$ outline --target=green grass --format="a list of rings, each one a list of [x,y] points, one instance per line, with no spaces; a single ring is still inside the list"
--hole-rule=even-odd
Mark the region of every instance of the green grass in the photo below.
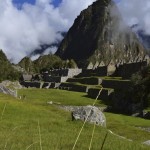
[[[76,92],[72,92],[63,90],[53,89],[49,90],[43,89],[22,89],[24,90],[19,90],[19,95],[26,95],[26,102],[37,105],[46,105],[47,102],[51,101],[55,102],[60,103],[63,105],[77,105],[75,106],[82,105],[92,105],[94,101],[93,99],[89,98],[87,98],[87,94],[86,93]],[[99,102],[97,102],[97,105],[99,105]]]
[[[17,100],[11,96],[5,95],[0,93],[0,118],[1,116],[0,125],[0,149],[13,150],[26,150],[31,144],[30,150],[40,150],[40,137],[41,135],[41,143],[43,150],[71,150],[75,141],[77,134],[82,126],[83,122],[79,121],[71,121],[71,117],[70,113],[63,110],[58,109],[56,106],[47,104],[47,101],[52,101],[59,102],[64,105],[85,105],[93,103],[93,99],[88,99],[84,93],[56,90],[32,89],[24,89],[18,91],[19,95],[26,95],[26,99],[22,100]],[[150,139],[150,135],[144,131],[138,129],[134,126],[150,126],[150,121],[144,120],[139,118],[127,117],[127,116],[105,113],[107,120],[107,127],[116,133],[124,136],[134,140],[133,142],[118,138],[117,136],[112,135],[109,133],[104,146],[104,150],[139,150],[143,149],[147,150],[150,148],[139,143]],[[88,149],[90,141],[93,125],[87,124],[86,125],[77,144],[76,150],[84,150]],[[108,129],[96,126],[92,147],[92,150],[99,150],[102,144],[105,135]],[[39,131],[38,120],[40,125],[40,134],[39,136]],[[136,135],[139,134],[139,136]]]
[[[147,131],[143,131],[138,127],[149,127],[150,129],[150,120],[146,120],[141,118],[139,118],[128,116],[121,115],[109,113],[105,113],[107,120],[107,127],[116,133],[122,136],[125,136],[126,138],[131,139],[135,141],[142,142],[147,140],[150,139],[150,133],[146,132]]]
[[[99,85],[94,85],[84,84],[77,82],[64,82],[62,83],[67,85],[65,86],[70,85],[77,85],[81,86],[95,88],[93,87],[101,88],[103,86]]]

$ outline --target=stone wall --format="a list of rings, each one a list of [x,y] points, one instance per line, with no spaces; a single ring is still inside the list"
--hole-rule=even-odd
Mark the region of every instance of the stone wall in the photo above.
[[[103,67],[98,67],[95,71],[96,75],[99,76],[107,76],[107,66],[101,66]]]
[[[143,68],[143,67],[147,66],[148,62],[148,60],[143,60],[134,62],[133,60],[132,60],[127,63],[123,63],[113,64],[115,63],[111,64],[110,62],[110,64],[106,66],[102,66],[98,67],[95,69],[83,69],[81,75],[80,73],[79,77],[83,77],[98,76],[120,76],[124,78],[125,79],[129,79],[132,75],[133,74],[137,72]]]
[[[78,75],[82,72],[82,69],[69,69],[68,72],[68,77],[71,78]]]
[[[100,85],[102,83],[102,79],[98,78],[90,77],[92,78],[70,78],[66,81],[69,82],[77,82],[82,84],[93,85]]]
[[[48,88],[46,89],[51,88],[58,88],[60,85],[60,83],[48,82],[20,82],[21,85],[27,88],[31,88],[29,87],[34,88]]]
[[[147,66],[147,62],[145,61],[140,62],[132,63],[120,65],[121,66],[117,67],[116,71],[115,76],[120,76],[126,79],[130,78],[132,75],[133,74],[141,70],[142,68]]]
[[[132,85],[131,81],[125,80],[109,80],[105,79],[107,80],[103,79],[102,82],[102,84],[101,85],[105,88],[122,89],[129,89]]]
[[[31,87],[34,88],[40,88],[41,84],[40,82],[20,82],[21,85],[27,88]]]
[[[68,77],[52,76],[46,75],[44,77],[44,82],[54,82],[58,83],[65,82],[67,81]]]
[[[98,99],[103,101],[108,104],[110,104],[112,99],[112,96],[114,92],[114,89],[103,89],[99,97],[98,98]],[[89,88],[88,92],[88,96],[91,98],[96,99],[97,96],[100,90],[100,89],[93,88]]]
[[[142,112],[142,108],[143,109],[141,104],[139,103],[136,104],[133,100],[133,93],[130,93],[128,89],[124,90],[126,89],[122,90],[115,90],[115,91],[112,98],[112,103],[111,108],[108,109],[108,111],[112,111],[113,112],[126,114],[131,115],[136,113],[140,114]]]
[[[82,69],[76,69],[78,68],[74,69],[59,69],[51,70],[49,74],[52,76],[54,76],[67,77],[65,76],[71,77],[75,76],[81,73],[82,71]]]
[[[67,83],[63,83],[58,87],[61,89],[73,91],[79,92],[83,92],[87,93],[90,86],[80,85]]]

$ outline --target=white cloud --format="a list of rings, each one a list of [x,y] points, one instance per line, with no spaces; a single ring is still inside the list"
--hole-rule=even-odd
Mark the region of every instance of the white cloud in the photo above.
[[[150,35],[150,0],[121,0],[119,4],[118,5],[119,8],[121,13],[122,13],[122,15],[124,19],[128,25],[139,24],[139,25],[146,33]]]
[[[49,44],[54,42],[58,39],[62,39],[61,35],[57,33],[59,32],[57,31],[67,31],[73,23],[73,22],[77,15],[79,15],[80,11],[84,9],[89,5],[96,0],[63,0],[61,4],[56,8],[51,4],[51,0],[36,0],[36,4],[35,5],[31,5],[26,3],[23,5],[21,10],[19,10],[13,5],[12,0],[0,0],[0,48],[3,49],[9,59],[13,60],[16,64],[20,59],[29,54],[34,50],[38,48],[42,44]]]

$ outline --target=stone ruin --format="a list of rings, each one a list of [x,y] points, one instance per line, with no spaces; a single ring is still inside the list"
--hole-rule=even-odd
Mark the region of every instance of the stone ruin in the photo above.
[[[110,60],[109,63],[105,64],[104,61],[103,61],[98,62],[97,60],[95,64],[94,65],[91,61],[88,65],[87,68],[83,70],[84,72],[84,76],[90,76],[90,74],[96,74],[98,76],[120,76],[126,79],[129,79],[132,75],[133,74],[137,72],[150,63],[150,59],[148,55],[143,56],[145,57],[139,56],[138,56],[134,58],[129,59],[128,61],[124,59],[122,60]],[[99,66],[98,64],[99,62]]]
[[[26,87],[30,87],[43,88],[55,88],[59,87],[60,83],[65,82],[66,82],[68,78],[72,78],[72,77],[76,76],[82,72],[82,69],[77,69],[79,68],[74,69],[70,69],[71,68],[67,69],[54,69],[44,72],[40,75],[22,75],[20,82],[21,84],[22,85]]]
[[[138,56],[135,58],[133,59],[132,57],[131,59],[127,61],[128,60],[110,60],[109,63],[105,64],[104,61],[96,61],[94,65],[91,61],[87,66],[87,68],[81,69],[75,68],[77,69],[62,69],[64,68],[58,69],[53,69],[46,72],[44,72],[40,75],[22,75],[21,82],[21,84],[25,86],[26,87],[33,87],[42,88],[44,87],[55,88],[59,87],[60,84],[65,82],[70,78],[72,78],[76,76],[81,77],[101,76],[112,76],[121,77],[124,79],[129,79],[132,75],[133,74],[137,72],[150,63],[150,59],[148,55],[143,56],[145,57]],[[43,82],[41,85],[41,81],[44,81],[44,85]]]

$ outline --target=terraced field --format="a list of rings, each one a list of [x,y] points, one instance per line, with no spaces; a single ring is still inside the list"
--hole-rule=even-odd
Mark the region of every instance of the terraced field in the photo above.
[[[77,135],[83,123],[84,122],[78,121],[71,121],[71,114],[62,110],[55,105],[50,105],[46,102],[52,101],[56,103],[60,103],[62,105],[88,105],[93,103],[93,99],[88,98],[86,93],[78,92],[74,92],[55,89],[23,89],[18,91],[18,96],[22,96],[22,99],[16,99],[8,95],[0,94],[0,111],[1,115],[0,126],[0,149],[23,150],[68,150],[72,149],[74,143]],[[107,121],[107,128],[104,128],[97,126],[95,132],[94,136],[94,140],[92,144],[92,150],[97,150],[101,148],[105,136],[108,130],[112,130],[114,133],[132,140],[131,142],[126,139],[119,138],[118,136],[109,133],[104,145],[103,149],[110,150],[139,150],[143,149],[147,150],[150,148],[140,143],[150,139],[150,133],[140,129],[139,127],[143,127],[146,128],[150,127],[150,121],[148,120],[121,115],[113,114],[109,113],[105,113]],[[90,141],[93,128],[93,125],[87,123],[80,138],[75,149],[80,150],[88,149]],[[95,105],[104,107],[105,106],[102,101],[98,101]]]

